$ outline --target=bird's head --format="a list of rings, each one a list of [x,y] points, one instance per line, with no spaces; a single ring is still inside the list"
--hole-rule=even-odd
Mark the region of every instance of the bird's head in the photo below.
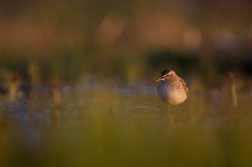
[[[154,81],[153,80],[154,83],[159,81],[163,81],[167,80],[172,77],[176,76],[176,74],[173,70],[167,69],[166,69],[162,71],[161,76],[161,77]]]

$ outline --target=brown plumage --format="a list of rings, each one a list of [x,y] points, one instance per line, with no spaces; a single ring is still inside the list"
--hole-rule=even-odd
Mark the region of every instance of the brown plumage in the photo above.
[[[188,89],[184,80],[178,76],[177,75],[173,70],[164,70],[161,74],[161,78],[158,79],[153,82],[157,82],[160,81],[157,87],[157,91],[159,96],[162,100],[168,104],[176,105],[184,102],[187,97],[188,91]]]

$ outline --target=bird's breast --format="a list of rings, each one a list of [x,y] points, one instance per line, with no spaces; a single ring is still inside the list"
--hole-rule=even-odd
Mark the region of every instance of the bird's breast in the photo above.
[[[180,85],[173,83],[169,83],[162,81],[158,84],[157,91],[157,92],[160,98],[165,102],[169,104],[176,105],[182,103],[187,97],[186,93],[183,91],[182,90],[182,85]]]

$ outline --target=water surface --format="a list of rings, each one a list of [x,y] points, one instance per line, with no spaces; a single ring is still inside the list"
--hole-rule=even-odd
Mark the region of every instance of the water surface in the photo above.
[[[34,93],[32,98],[20,98],[12,102],[8,101],[6,96],[1,96],[0,109],[0,166],[118,166],[246,166],[252,163],[251,157],[252,149],[251,136],[251,95],[239,95],[238,102],[238,111],[233,107],[228,94],[217,99],[206,92],[195,91],[191,89],[188,99],[182,104],[176,107],[171,105],[169,115],[166,106],[156,94],[156,87],[150,82],[138,82],[127,85],[121,85],[110,81],[106,84],[90,80],[86,80],[81,84],[73,87],[69,87],[69,91],[62,91],[63,102],[61,107],[56,106],[49,94],[42,96]],[[35,112],[30,114],[34,105],[39,105]]]

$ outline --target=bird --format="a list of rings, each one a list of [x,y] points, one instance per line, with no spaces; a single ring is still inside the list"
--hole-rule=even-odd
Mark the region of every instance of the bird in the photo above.
[[[164,102],[168,104],[168,113],[169,111],[169,105],[177,105],[182,103],[186,100],[188,93],[188,89],[184,80],[175,73],[176,72],[170,69],[166,69],[162,71],[161,76],[160,78],[159,78],[152,82],[154,83],[159,82],[158,86],[157,87],[157,91],[158,95]]]

